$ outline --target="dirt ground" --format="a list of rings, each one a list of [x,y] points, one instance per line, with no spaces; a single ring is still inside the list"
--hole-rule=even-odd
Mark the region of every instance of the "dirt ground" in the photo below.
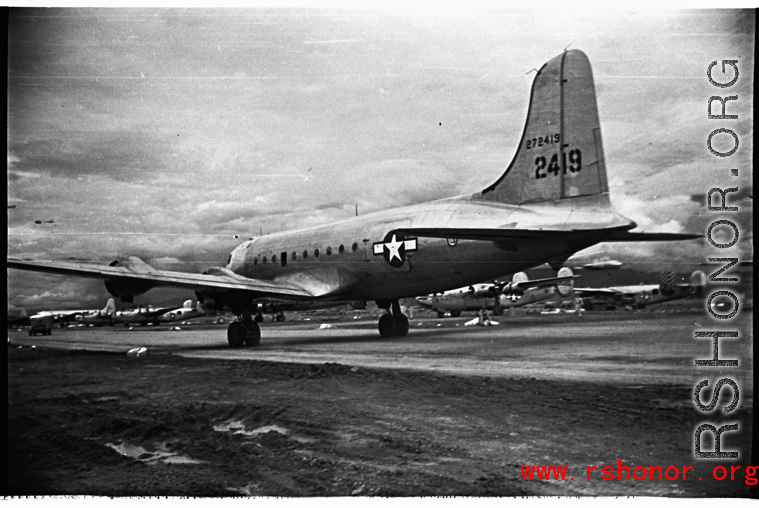
[[[108,496],[455,496],[598,495],[679,496],[749,496],[741,474],[719,482],[711,476],[714,465],[748,465],[752,408],[743,406],[736,419],[743,430],[723,437],[723,451],[739,444],[743,453],[739,461],[694,461],[688,437],[703,419],[689,404],[693,388],[661,385],[620,386],[595,383],[460,376],[428,372],[374,369],[336,364],[314,365],[256,361],[231,361],[188,358],[164,352],[130,359],[123,354],[8,346],[8,436],[9,454],[8,495],[82,494]],[[619,466],[694,467],[684,480],[616,480]],[[523,480],[520,466],[552,466],[568,466],[566,480]],[[614,481],[600,479],[602,466],[614,466]],[[586,479],[587,465],[598,468]]]

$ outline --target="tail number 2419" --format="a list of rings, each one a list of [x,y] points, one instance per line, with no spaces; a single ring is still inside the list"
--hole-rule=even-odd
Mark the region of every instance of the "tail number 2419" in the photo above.
[[[559,165],[559,154],[553,154],[549,163],[545,156],[539,156],[535,158],[535,179],[547,178],[549,172],[557,177],[563,170],[563,174],[567,174],[567,169],[573,173],[581,171],[582,165],[581,151],[578,149],[573,149],[568,152],[569,166],[567,166],[567,152],[561,152],[561,165]]]

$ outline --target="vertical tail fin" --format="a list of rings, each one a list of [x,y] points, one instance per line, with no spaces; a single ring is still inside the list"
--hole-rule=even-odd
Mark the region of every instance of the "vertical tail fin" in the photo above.
[[[106,315],[110,315],[114,313],[115,313],[116,309],[114,299],[110,298],[112,299],[109,299],[106,306],[105,307],[101,312]]]
[[[482,198],[512,204],[540,202],[608,193],[608,188],[592,69],[587,56],[579,50],[569,50],[551,59],[539,70],[532,87],[527,120],[519,146],[513,160],[499,180],[482,191]]]

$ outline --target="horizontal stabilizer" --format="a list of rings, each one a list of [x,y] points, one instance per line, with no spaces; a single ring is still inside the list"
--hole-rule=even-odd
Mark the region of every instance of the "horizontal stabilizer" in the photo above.
[[[604,241],[609,242],[630,242],[653,241],[676,241],[689,240],[703,238],[703,235],[682,233],[655,233],[619,231],[606,238]]]
[[[395,231],[403,233],[407,235],[432,238],[446,238],[466,240],[497,241],[527,239],[540,239],[560,237],[571,235],[573,231],[567,230],[539,230],[517,229],[485,228],[403,228]]]

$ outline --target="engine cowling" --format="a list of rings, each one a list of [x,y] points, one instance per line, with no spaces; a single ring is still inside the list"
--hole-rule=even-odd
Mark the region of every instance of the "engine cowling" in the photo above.
[[[129,303],[133,302],[134,296],[146,293],[146,292],[155,287],[155,284],[145,281],[138,281],[127,279],[110,279],[105,281],[105,287],[109,293],[123,302]]]
[[[154,282],[123,278],[105,279],[105,286],[108,292],[115,297],[119,298],[120,301],[129,303],[133,302],[134,296],[142,294],[157,286]],[[127,267],[136,272],[144,272],[153,269],[139,258],[132,256],[116,259],[108,265],[111,266],[120,266]]]

